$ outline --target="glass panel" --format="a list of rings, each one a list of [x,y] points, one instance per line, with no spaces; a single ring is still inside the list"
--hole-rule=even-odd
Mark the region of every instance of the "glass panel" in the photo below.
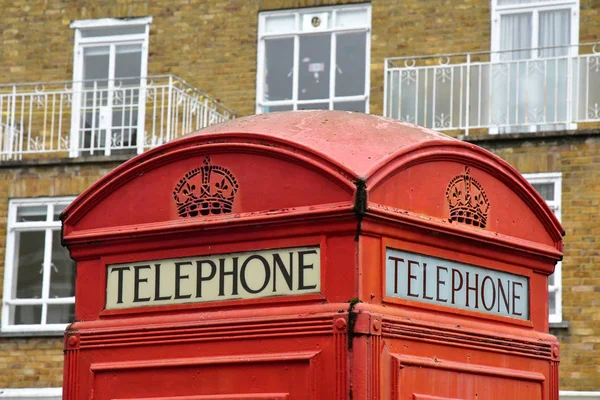
[[[52,248],[51,268],[50,287],[49,298],[66,297],[74,296],[75,266],[75,262],[70,258],[68,250],[64,247],[61,246],[61,235],[59,230],[53,231]]]
[[[295,31],[295,15],[284,15],[280,16],[274,16],[266,18],[265,32],[270,33],[283,33]]]
[[[554,286],[555,284],[555,275],[553,274],[549,276],[548,281],[548,285],[550,286]]]
[[[61,220],[59,218],[61,212],[66,208],[68,204],[55,204],[54,206],[54,210],[53,221],[57,221]]]
[[[521,13],[519,14],[512,14],[502,15],[500,21],[500,50],[509,50],[530,49],[532,46],[532,13]],[[531,50],[523,50],[521,51],[510,51],[501,53],[500,60],[517,60],[530,58],[531,54]]]
[[[555,314],[556,312],[556,293],[551,292],[550,294],[549,292],[549,314]]]
[[[336,62],[335,96],[343,96],[362,95],[365,91],[365,75],[366,71],[365,67],[366,57],[366,33],[353,33],[349,34],[337,34]]]
[[[74,318],[74,304],[54,304],[48,305],[47,318],[46,323],[50,324],[67,323],[73,322]]]
[[[264,93],[264,100],[269,100],[273,101],[282,100],[291,100],[293,95],[293,63],[294,41],[293,38],[265,40],[265,50]]]
[[[41,323],[41,319],[42,305],[21,305],[19,306],[14,306],[14,325],[27,325],[36,324],[36,325]]]
[[[103,87],[107,86],[109,74],[109,64],[110,50],[109,46],[102,46],[98,47],[92,47],[84,48],[83,69],[83,80],[85,80],[84,87],[89,89],[94,87],[94,80],[96,80],[98,87]]]
[[[330,50],[331,34],[319,34],[300,38],[300,51],[299,82],[299,99],[303,100],[316,99],[325,99],[329,98],[330,62]]]
[[[539,47],[565,46],[570,44],[571,20],[570,16],[571,14],[569,9],[565,10],[558,10],[539,12]],[[568,54],[568,47],[555,47],[557,48],[544,49],[540,50],[540,57],[547,57],[564,56]]]
[[[138,25],[134,26],[114,27],[81,29],[81,34],[82,38],[94,37],[111,36],[126,35],[137,34],[141,34],[145,33],[146,25]]]
[[[130,86],[134,85],[139,86],[140,82],[139,78],[141,74],[142,48],[141,44],[136,44],[132,45],[120,45],[116,46],[115,70],[114,74],[115,78],[115,85],[118,86],[121,84],[126,86]],[[118,79],[121,78],[130,78],[133,77],[136,79]]]
[[[540,193],[540,194],[544,200],[549,201],[553,201],[554,199],[554,183],[535,183],[531,185]]]
[[[353,9],[355,10],[338,11],[336,15],[336,27],[345,28],[364,26],[369,25],[367,10],[363,9]]]
[[[334,110],[353,111],[360,112],[364,113],[366,111],[365,106],[365,101],[355,101],[351,102],[342,102],[334,103]]]
[[[314,104],[299,104],[298,106],[298,110],[328,110],[329,108],[329,103],[316,103]]]
[[[25,222],[46,221],[47,217],[47,206],[43,205],[37,205],[35,206],[18,206],[17,211],[16,222]]]
[[[293,105],[283,105],[281,106],[264,106],[262,111],[266,113],[271,112],[289,111],[293,110]]]
[[[16,298],[26,299],[37,298],[41,298],[42,290],[42,283],[45,240],[45,231],[28,231],[26,232],[16,232],[16,254],[14,275],[16,282]]]

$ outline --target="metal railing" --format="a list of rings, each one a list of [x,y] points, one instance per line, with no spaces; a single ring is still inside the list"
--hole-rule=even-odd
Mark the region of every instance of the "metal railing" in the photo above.
[[[108,155],[121,152],[141,153],[146,149],[160,145],[185,134],[235,117],[234,113],[206,94],[192,87],[182,80],[171,75],[75,82],[71,81],[5,85],[0,85],[0,160],[17,160],[25,157],[62,156]]]
[[[387,58],[385,65],[384,115],[438,130],[461,130],[468,134],[470,129],[488,129],[490,133],[511,133],[574,128],[577,123],[600,121],[600,43],[586,43],[575,46],[559,46],[495,52],[485,52],[413,57]]]

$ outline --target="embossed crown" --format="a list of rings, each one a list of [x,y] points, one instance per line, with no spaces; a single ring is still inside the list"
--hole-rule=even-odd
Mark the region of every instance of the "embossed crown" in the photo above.
[[[206,216],[211,214],[217,215],[231,212],[236,193],[239,187],[235,178],[231,172],[225,168],[210,164],[210,157],[207,156],[204,161],[204,165],[188,172],[179,182],[174,189],[173,194],[177,207],[178,212],[181,217],[187,217]]]
[[[471,177],[469,167],[465,167],[465,173],[454,177],[450,182],[446,191],[446,195],[450,209],[450,220],[475,226],[485,228],[487,223],[487,217],[490,205],[486,195],[480,183]]]

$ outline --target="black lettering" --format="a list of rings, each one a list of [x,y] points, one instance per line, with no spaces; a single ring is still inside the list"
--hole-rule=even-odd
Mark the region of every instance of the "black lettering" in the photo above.
[[[270,267],[266,259],[259,255],[252,255],[246,259],[242,265],[240,273],[240,278],[242,287],[249,293],[255,294],[259,293],[266,288],[270,280],[271,272]],[[260,260],[263,265],[265,272],[265,276],[263,284],[260,288],[255,290],[249,287],[246,278],[246,271],[249,264],[254,259]]]
[[[400,262],[404,263],[404,259],[393,257],[391,256],[387,259],[395,261],[394,262],[394,294],[398,294],[398,267],[399,269],[398,263]]]
[[[521,287],[522,288],[523,287],[522,283],[518,282],[512,282],[512,289],[513,293],[512,302],[512,314],[515,315],[521,316],[523,314],[516,311],[516,300],[521,298],[521,296],[517,296],[516,287],[517,285]]]
[[[463,278],[462,273],[458,270],[452,268],[452,284],[451,303],[455,305],[455,293],[461,290],[463,286]],[[456,286],[456,278],[457,274],[460,279],[460,282],[458,286]]]
[[[506,313],[510,313],[509,297],[510,298],[511,297],[510,292],[510,284],[509,282],[508,289],[508,297],[504,289],[503,283],[500,277],[497,281],[498,285],[498,309],[497,307],[498,312],[502,312],[500,308],[501,304],[500,298],[502,297],[503,302],[505,306],[506,312]]]
[[[191,261],[187,261],[183,262],[175,262],[175,299],[184,299],[191,298],[192,294],[181,295],[181,280],[185,279],[189,279],[189,275],[181,275],[181,267],[184,265],[188,265],[192,266],[193,265]]]
[[[304,256],[310,254],[317,254],[317,250],[308,250],[306,251],[299,251],[298,254],[299,263],[298,270],[299,268],[298,285],[298,290],[307,290],[314,289],[318,286],[316,284],[312,285],[304,285],[304,269],[313,269],[313,264],[304,264]]]
[[[167,296],[161,296],[160,294],[161,278],[160,276],[161,272],[161,264],[156,263],[158,264],[155,264],[155,291],[154,300],[156,301],[169,300],[173,297],[171,295]]]
[[[444,271],[448,272],[448,268],[444,267],[438,265],[436,269],[436,301],[445,302],[449,301],[448,300],[447,298],[443,300],[440,296],[440,286],[444,286],[446,285],[446,281],[445,280],[441,280],[440,274],[440,270],[444,270]]]
[[[202,298],[202,283],[205,281],[209,281],[215,277],[217,270],[217,268],[214,262],[210,260],[203,260],[199,261],[196,261],[196,266],[197,270],[196,277],[196,298]],[[205,277],[202,272],[204,268],[203,267],[205,264],[210,266],[210,273]]]
[[[140,266],[134,266],[134,297],[133,302],[139,302],[150,301],[151,299],[150,297],[144,298],[140,298],[139,295],[140,283],[146,283],[148,280],[148,278],[140,278],[140,271],[143,269],[151,269],[151,265],[142,265]]]
[[[484,307],[487,311],[491,311],[494,308],[496,300],[496,288],[492,279],[490,276],[485,276],[482,281],[481,293],[482,301]],[[491,306],[487,307],[489,306],[486,304],[486,282],[490,282],[492,291],[492,302]]]
[[[433,300],[433,297],[428,297],[427,294],[427,279],[426,275],[427,265],[425,262],[423,265],[423,299]]]
[[[273,254],[273,292],[276,292],[277,288],[276,280],[277,276],[277,268],[281,272],[286,283],[289,289],[289,290],[293,290],[293,252],[289,252],[290,263],[290,267],[289,272],[286,268],[279,254]]]
[[[226,259],[224,258],[219,259],[219,296],[224,296],[225,276],[230,275],[232,276],[232,291],[231,295],[238,295],[238,257],[232,257],[233,265],[232,271],[225,271],[225,263]]]
[[[118,287],[117,296],[117,304],[122,304],[123,302],[123,279],[124,271],[129,271],[131,267],[127,266],[129,267],[114,267],[111,269],[111,273],[116,271],[118,274],[118,278],[117,289]]]
[[[469,299],[470,301],[469,295],[469,291],[473,291],[475,294],[475,304],[474,308],[477,309],[479,308],[479,274],[475,272],[475,286],[470,286],[469,283],[469,272],[466,272],[466,307],[469,307]]]
[[[407,296],[415,297],[419,297],[418,294],[412,294],[411,291],[411,282],[412,280],[417,278],[417,276],[416,275],[412,275],[411,269],[413,264],[419,265],[419,263],[415,261],[411,260],[408,260],[408,283]]]

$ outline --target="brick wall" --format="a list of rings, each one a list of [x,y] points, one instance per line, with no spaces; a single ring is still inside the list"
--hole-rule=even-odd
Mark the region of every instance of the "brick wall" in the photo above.
[[[600,355],[600,212],[600,139],[596,132],[590,135],[575,135],[570,137],[540,138],[529,140],[506,141],[500,137],[494,140],[476,143],[490,150],[510,163],[522,173],[562,172],[562,223],[566,233],[564,240],[564,260],[562,264],[563,302],[563,320],[567,321],[569,328],[553,329],[551,333],[559,338],[561,346],[560,385],[562,390],[587,390],[592,391],[600,389],[600,367],[598,363]]]
[[[4,263],[6,246],[7,208],[9,199],[14,198],[78,195],[102,176],[119,164],[117,161],[110,163],[95,163],[79,165],[20,166],[12,167],[0,166],[0,277],[4,277]],[[22,338],[0,336],[0,388],[51,387],[61,386],[62,381],[63,351],[63,340],[61,336],[54,337]],[[4,286],[0,285],[0,298]]]

